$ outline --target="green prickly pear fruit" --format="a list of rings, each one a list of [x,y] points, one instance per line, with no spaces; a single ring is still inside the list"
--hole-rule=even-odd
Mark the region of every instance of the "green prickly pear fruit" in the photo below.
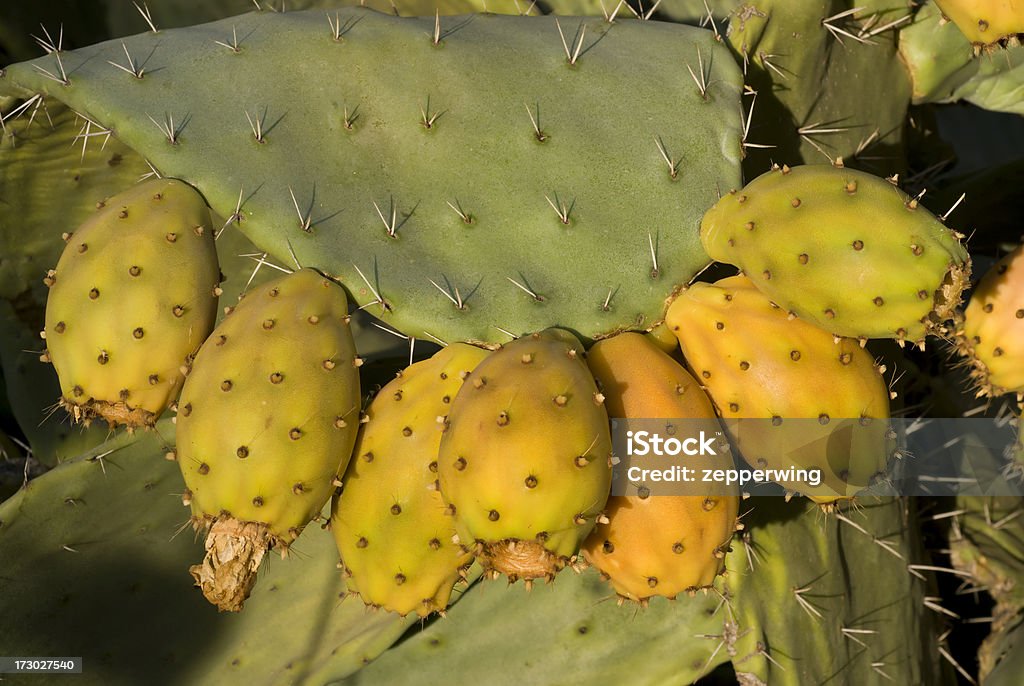
[[[590,533],[609,496],[611,477],[611,442],[608,416],[593,378],[584,361],[582,345],[569,333],[551,329],[512,341],[489,356],[469,376],[454,400],[439,452],[438,465],[440,491],[454,517],[459,539],[495,577],[503,573],[511,579],[551,578],[574,559],[582,541]]]
[[[318,516],[350,459],[359,421],[360,397],[359,366],[350,329],[344,289],[312,269],[302,269],[250,291],[200,348],[179,400],[177,424],[177,459],[187,487],[184,500],[191,506],[195,528],[209,527],[204,561],[189,570],[208,599],[222,610],[239,611],[254,583],[256,572],[266,551],[277,545],[284,553],[309,521]]]
[[[863,172],[826,165],[774,168],[740,190],[726,195],[702,217],[701,239],[711,258],[739,266],[773,302],[834,335],[867,338],[894,338],[918,343],[953,316],[970,276],[970,259],[958,235],[888,181]]]
[[[973,292],[957,337],[959,352],[969,360],[979,396],[996,396],[1008,393],[1024,394],[1024,243],[999,262],[985,274]]]
[[[379,392],[366,411],[367,420],[361,427],[354,456],[343,478],[343,490],[334,496],[330,527],[339,550],[350,591],[357,592],[368,605],[377,606],[405,615],[413,611],[422,616],[444,611],[461,571],[473,558],[452,540],[456,529],[437,488],[438,454],[444,419],[465,377],[489,354],[487,350],[460,343],[447,346],[431,358],[411,365]]]
[[[664,321],[663,321],[647,332],[648,340],[652,343],[660,350],[668,354],[671,354],[678,351],[678,343],[673,333],[668,327]]]
[[[971,42],[975,47],[976,53],[992,48],[1003,42],[1019,43],[1020,34],[1024,33],[1024,3],[1020,0],[934,0],[943,15],[952,21]]]
[[[63,393],[59,401],[77,421],[106,420],[111,426],[150,427],[175,398],[183,382],[186,365],[214,326],[219,291],[219,271],[209,211],[202,197],[188,185],[170,178],[144,182],[101,203],[98,212],[71,234],[64,234],[67,244],[56,268],[45,277],[49,290],[43,336],[48,347],[44,358],[54,363]]]
[[[805,482],[778,481],[785,487],[799,492],[824,505],[850,498],[884,472],[891,452],[887,440],[887,422],[873,420],[889,417],[889,394],[882,375],[884,368],[876,366],[871,355],[852,338],[839,339],[801,319],[792,318],[760,292],[746,276],[734,276],[711,284],[695,283],[671,304],[666,319],[678,338],[687,361],[708,392],[745,462],[757,469],[821,469],[821,481],[817,487]],[[766,418],[771,422],[734,422],[740,418]],[[804,418],[818,421],[794,421]]]
[[[737,523],[740,490],[734,484],[732,495],[639,495],[611,496],[606,507],[607,522],[601,521],[582,546],[586,559],[608,577],[618,596],[643,603],[652,596],[676,597],[679,593],[707,589],[724,570],[724,558]],[[697,381],[680,365],[660,349],[649,337],[630,332],[597,342],[588,353],[587,361],[605,396],[608,414],[614,418],[706,419],[708,433],[721,431],[711,403]],[[729,453],[722,454],[713,466],[727,469],[735,466]]]

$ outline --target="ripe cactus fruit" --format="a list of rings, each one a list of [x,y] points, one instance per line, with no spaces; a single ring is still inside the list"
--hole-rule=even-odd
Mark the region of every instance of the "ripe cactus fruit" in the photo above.
[[[551,329],[512,341],[488,357],[469,376],[454,400],[439,451],[438,469],[441,494],[455,517],[456,531],[463,546],[472,550],[482,565],[496,576],[501,572],[511,579],[551,578],[573,559],[608,499],[611,479],[611,443],[608,417],[593,378],[583,360],[582,345],[569,333]]]
[[[359,424],[360,391],[357,357],[349,327],[346,297],[341,287],[311,269],[303,269],[270,282],[248,293],[199,350],[179,401],[177,427],[177,458],[186,483],[185,504],[191,505],[194,527],[211,526],[206,542],[206,559],[190,570],[206,597],[222,610],[239,611],[255,581],[256,570],[268,549],[278,544],[283,554],[309,521],[318,516],[349,460]]]
[[[974,291],[964,315],[964,320],[957,337],[959,352],[971,362],[973,378],[978,388],[978,396],[997,396],[1006,393],[1024,394],[1024,243],[1004,258],[985,274]]]
[[[365,603],[405,615],[413,611],[422,616],[444,611],[461,569],[470,563],[472,556],[451,540],[456,532],[436,485],[438,466],[437,457],[444,419],[464,379],[489,353],[471,345],[457,343],[446,347],[429,359],[413,364],[382,389],[366,410],[367,422],[361,426],[352,460],[343,478],[343,490],[334,496],[330,526],[342,559],[349,590],[358,593]]]
[[[606,576],[620,597],[642,602],[654,595],[674,598],[677,594],[710,587],[716,576],[724,572],[724,558],[737,523],[740,490],[731,495],[680,495],[612,496],[606,507],[608,522],[599,524],[583,544],[583,555]],[[606,398],[607,411],[612,418],[706,418],[709,434],[720,430],[712,405],[696,380],[646,336],[630,332],[597,342],[588,353],[587,361]],[[716,467],[731,468],[734,463],[727,452],[716,459]]]
[[[112,426],[150,427],[175,397],[184,379],[183,371],[214,325],[219,288],[219,272],[209,211],[202,197],[188,185],[170,178],[144,182],[101,203],[98,212],[71,234],[65,234],[67,244],[55,270],[49,272],[44,282],[50,287],[45,318],[46,359],[52,360],[60,380],[62,394],[60,402],[78,422],[100,417]]]
[[[685,357],[706,388],[746,462],[755,468],[784,469],[791,467],[822,470],[820,486],[782,481],[782,485],[805,494],[822,505],[851,497],[885,471],[889,455],[886,422],[871,421],[889,417],[889,396],[881,371],[870,354],[851,339],[834,340],[833,336],[805,321],[791,318],[754,287],[749,278],[735,275],[713,284],[695,283],[671,304],[666,319],[678,338]],[[729,422],[738,418],[766,418],[771,422]],[[819,421],[794,421],[803,418]]]
[[[918,342],[952,317],[970,275],[970,259],[958,235],[888,181],[862,172],[828,165],[807,165],[793,168],[777,167],[723,198],[704,215],[701,224],[701,239],[711,258],[739,266],[773,302],[835,335],[869,338],[889,338]]]
[[[1019,43],[1020,34],[1024,33],[1024,3],[1020,0],[935,0],[935,4],[941,9],[943,15],[951,20],[974,45],[976,54],[1005,42]]]

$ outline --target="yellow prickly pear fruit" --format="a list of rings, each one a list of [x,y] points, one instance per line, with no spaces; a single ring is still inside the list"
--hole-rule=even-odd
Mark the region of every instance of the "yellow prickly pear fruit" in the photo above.
[[[458,343],[449,345],[429,359],[411,365],[379,392],[366,411],[367,422],[362,424],[352,460],[343,478],[343,490],[334,496],[330,527],[340,552],[349,590],[359,593],[365,603],[405,615],[413,611],[422,616],[444,611],[461,570],[470,564],[473,556],[453,541],[455,526],[437,489],[438,453],[444,420],[464,379],[489,353],[471,345]]]
[[[50,286],[44,334],[49,358],[55,366],[63,392],[60,401],[76,421],[105,420],[112,426],[149,427],[177,396],[190,360],[214,326],[220,278],[209,211],[202,197],[187,184],[169,178],[144,182],[104,202],[95,215],[66,237],[67,245],[57,265],[44,280]]]
[[[851,169],[816,164],[772,169],[750,182],[743,189],[724,195],[701,219],[701,241],[711,258],[738,266],[769,299],[812,324],[842,337],[889,338],[923,344],[926,335],[941,329],[953,316],[970,276],[970,258],[956,233],[885,179]]]
[[[729,495],[639,495],[611,496],[606,507],[607,521],[598,525],[585,542],[582,553],[606,576],[620,597],[642,602],[653,596],[673,597],[711,586],[716,576],[724,572],[724,556],[737,524],[740,491],[734,484]],[[612,418],[704,419],[708,433],[721,431],[710,401],[698,383],[688,372],[645,336],[626,333],[595,343],[586,359],[606,398],[607,410]],[[704,466],[726,469],[735,466],[728,452]]]
[[[978,395],[996,396],[1008,393],[1024,394],[1024,243],[998,263],[984,275],[973,293],[957,338],[959,350],[972,364],[972,375],[978,387]]]
[[[1005,41],[1019,44],[1020,34],[1024,33],[1024,0],[934,0],[943,15],[951,20],[974,45],[976,53]]]
[[[490,355],[471,373],[455,398],[439,451],[438,464],[441,493],[454,517],[459,539],[493,575],[504,574],[513,579],[551,578],[574,558],[583,540],[589,534],[609,495],[611,476],[611,442],[608,416],[592,376],[584,362],[582,345],[571,335],[554,329],[516,339]]]
[[[357,358],[349,323],[346,295],[341,287],[313,270],[303,269],[270,282],[249,293],[211,335],[197,355],[179,401],[177,424],[177,459],[186,484],[185,501],[191,507],[195,528],[209,527],[204,561],[189,570],[208,599],[222,610],[238,611],[248,596],[265,553],[276,545],[284,552],[310,521],[319,515],[349,461],[359,423],[360,389]]]
[[[889,414],[889,395],[883,376],[870,354],[853,339],[839,339],[776,306],[744,276],[734,276],[712,284],[695,283],[671,304],[666,319],[678,338],[685,357],[707,391],[742,457],[754,469],[785,470],[789,468],[820,470],[820,484],[779,479],[779,483],[824,505],[851,497],[883,475],[891,454],[886,421]],[[766,418],[768,422],[738,422],[733,420]]]

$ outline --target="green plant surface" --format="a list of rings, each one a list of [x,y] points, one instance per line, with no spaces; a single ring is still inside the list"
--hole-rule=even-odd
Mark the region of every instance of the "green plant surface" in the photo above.
[[[727,559],[731,599],[738,621],[733,641],[725,640],[742,685],[868,684],[948,684],[937,650],[936,616],[923,607],[926,586],[907,567],[920,560],[919,540],[908,528],[904,502],[895,498],[861,499],[856,508],[828,516],[806,501],[785,503],[780,498],[753,498],[753,513],[745,520],[749,533]]]
[[[181,503],[182,481],[176,464],[163,458],[174,427],[165,419],[154,432],[118,436],[39,477],[0,506],[0,557],[4,562],[4,621],[0,623],[0,645],[13,655],[76,655],[84,658],[84,672],[75,682],[85,684],[320,684],[349,675],[391,645],[411,622],[389,613],[369,613],[358,598],[346,598],[332,538],[314,526],[295,543],[289,559],[269,559],[262,571],[262,579],[241,615],[218,614],[193,587],[187,568],[203,550],[187,529],[188,513]]]
[[[704,633],[719,633],[726,612],[717,596],[710,594],[670,601],[657,597],[645,610],[634,604],[616,606],[614,591],[591,569],[578,576],[567,569],[549,585],[540,585],[527,592],[521,584],[509,585],[504,581],[482,581],[443,617],[428,624],[423,630],[415,632],[362,670],[339,682],[337,686],[377,686],[381,684],[424,685],[446,683],[456,675],[456,683],[486,683],[494,686],[587,683],[668,686],[689,684],[729,657],[723,650],[715,654],[715,642],[699,636]]]
[[[498,327],[516,333],[560,325],[591,337],[623,328],[647,328],[661,316],[664,299],[709,262],[697,240],[696,222],[721,189],[737,185],[740,149],[739,72],[708,30],[663,23],[477,15],[440,22],[441,38],[435,46],[435,19],[398,19],[362,9],[342,10],[329,22],[322,12],[254,13],[191,29],[153,32],[60,55],[70,86],[54,81],[34,67],[60,72],[56,55],[8,68],[0,89],[24,95],[45,90],[109,128],[165,174],[191,181],[219,213],[231,217],[243,192],[241,230],[281,261],[296,257],[339,278],[363,308],[418,338],[508,340]],[[142,79],[111,66],[107,60],[145,72]],[[244,36],[238,52],[219,43]],[[663,78],[689,67],[695,77]]]
[[[754,101],[747,143],[768,147],[748,147],[744,173],[749,179],[767,170],[771,164],[826,163],[840,156],[848,164],[887,176],[904,169],[903,124],[910,98],[910,79],[896,56],[896,27],[910,16],[903,0],[807,0],[795,3],[788,0],[751,0],[735,10],[730,18],[728,41],[743,65],[746,85],[756,93],[756,98],[745,98],[747,108]]]
[[[923,612],[924,585],[906,569],[917,553],[916,542],[903,523],[903,503],[895,499],[862,503],[859,510],[842,513],[853,525],[827,515],[805,501],[786,503],[780,498],[759,498],[747,520],[747,534],[726,558],[727,577],[719,592],[671,601],[655,597],[647,608],[614,604],[614,592],[591,569],[580,575],[561,573],[551,585],[538,586],[528,593],[519,585],[483,581],[442,618],[411,634],[364,669],[341,682],[347,686],[398,683],[411,685],[439,683],[453,673],[466,683],[512,684],[621,683],[665,686],[689,684],[723,662],[731,661],[742,684],[877,684],[889,682],[943,684],[948,676],[939,665],[933,619]],[[571,679],[564,669],[571,663]]]

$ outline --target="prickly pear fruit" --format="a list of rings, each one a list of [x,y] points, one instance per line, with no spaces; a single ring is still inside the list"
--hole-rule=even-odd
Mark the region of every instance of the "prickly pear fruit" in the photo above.
[[[978,388],[978,395],[997,396],[1006,393],[1024,394],[1024,243],[1004,258],[985,274],[975,289],[964,315],[964,320],[957,337],[959,352],[971,362],[972,376]]]
[[[454,515],[458,538],[495,577],[501,572],[511,579],[551,578],[574,558],[582,542],[591,531],[609,496],[611,477],[611,443],[608,417],[593,378],[584,361],[582,345],[569,333],[551,329],[512,341],[488,357],[469,376],[455,398],[439,451],[438,464],[440,492]]]
[[[48,357],[56,368],[62,391],[60,402],[77,422],[101,418],[112,426],[150,427],[174,399],[184,379],[183,369],[214,326],[219,288],[219,271],[209,211],[202,197],[188,185],[170,178],[144,182],[101,203],[98,212],[71,234],[65,234],[67,245],[56,267],[45,277],[49,290],[44,331]]]
[[[413,364],[382,389],[366,410],[367,421],[361,427],[351,462],[343,478],[343,490],[334,496],[330,527],[340,552],[349,590],[358,593],[366,604],[405,614],[415,612],[421,616],[444,611],[461,569],[470,563],[472,556],[451,540],[456,532],[436,485],[438,466],[437,458],[444,420],[465,377],[489,354],[486,350],[457,342],[446,347],[429,359]]]
[[[647,332],[649,342],[653,343],[660,350],[668,354],[672,354],[678,351],[678,343],[673,333],[668,327],[664,321],[663,321]]]
[[[186,483],[185,502],[191,505],[194,527],[210,527],[204,561],[190,570],[206,597],[222,610],[238,611],[251,590],[261,560],[269,548],[280,545],[283,554],[309,521],[318,516],[349,460],[359,424],[360,390],[357,358],[349,325],[344,289],[313,270],[302,269],[250,291],[203,345],[197,355],[179,400],[177,424],[177,458]]]
[[[618,596],[641,602],[654,595],[674,598],[677,594],[709,587],[724,570],[724,557],[737,523],[739,492],[736,486],[734,495],[642,495],[611,496],[606,507],[607,522],[599,522],[582,547],[586,559],[608,577]],[[710,402],[697,381],[681,366],[656,346],[648,337],[630,332],[597,342],[588,353],[587,361],[605,396],[608,414],[614,418],[706,418],[709,434],[721,430]],[[731,457],[727,452],[718,458],[723,469],[734,467]]]
[[[976,53],[1005,41],[1019,42],[1019,37],[1024,31],[1024,3],[1020,0],[935,0],[943,15],[952,21],[975,46]]]
[[[802,320],[788,317],[787,312],[771,303],[746,276],[734,276],[713,284],[695,283],[671,304],[666,318],[695,374],[702,380],[745,462],[757,469],[821,469],[821,485],[778,481],[823,505],[852,496],[884,471],[889,457],[886,421],[872,421],[889,417],[889,398],[881,367],[876,367],[872,356],[853,339],[834,340],[832,335]],[[771,422],[729,422],[738,418],[767,418]],[[793,421],[805,418],[818,421]]]
[[[892,338],[917,342],[953,316],[970,275],[970,258],[955,233],[888,181],[854,170],[826,165],[808,165],[792,168],[776,168],[756,178],[741,190],[727,194],[705,214],[701,224],[701,239],[711,258],[739,266],[773,302],[835,335],[868,338]]]

